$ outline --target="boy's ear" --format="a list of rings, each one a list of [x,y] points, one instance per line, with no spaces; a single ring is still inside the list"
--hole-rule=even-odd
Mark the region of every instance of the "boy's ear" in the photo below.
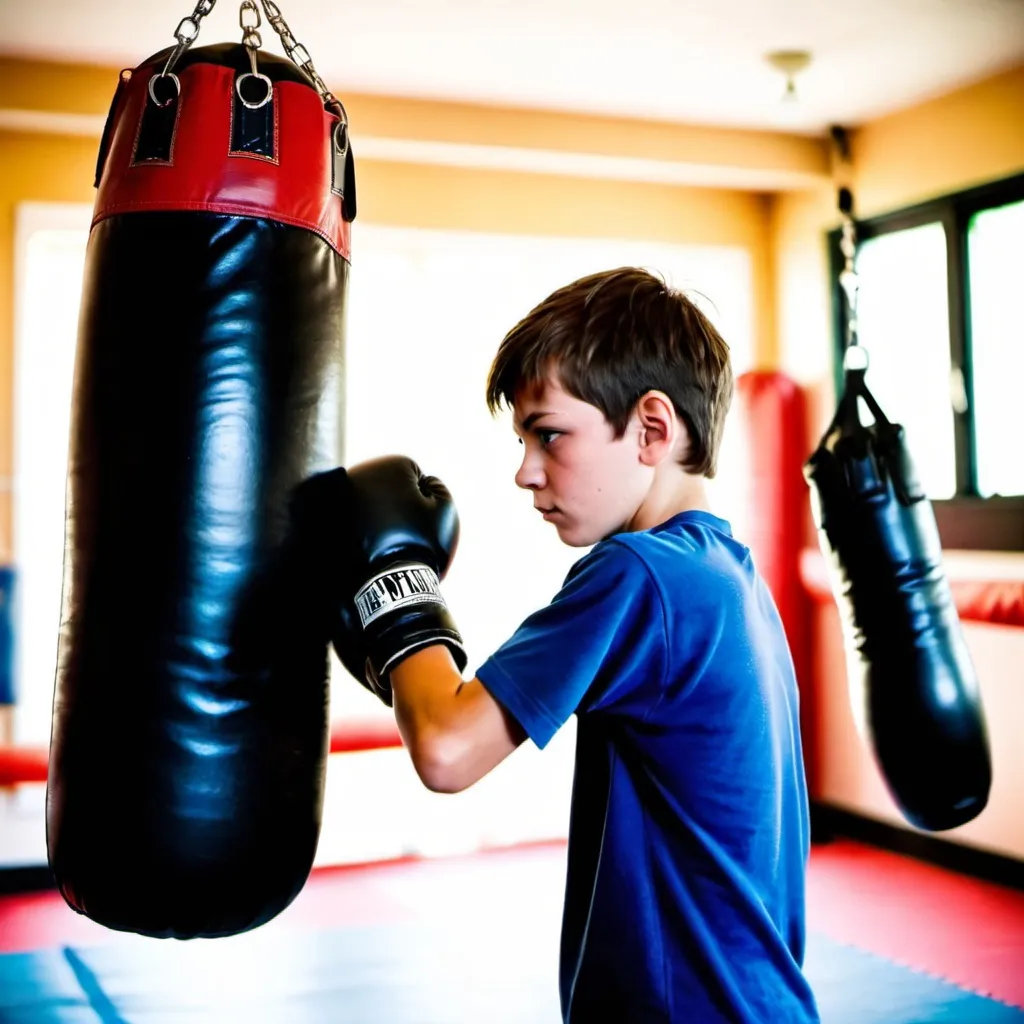
[[[680,441],[680,433],[681,427],[670,399],[661,391],[652,390],[644,394],[637,403],[636,412],[640,427],[640,459],[645,465],[654,466],[673,454]]]

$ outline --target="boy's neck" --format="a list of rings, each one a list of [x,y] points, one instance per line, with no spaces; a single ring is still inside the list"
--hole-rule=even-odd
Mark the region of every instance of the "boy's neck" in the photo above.
[[[671,471],[657,474],[654,482],[643,502],[627,526],[628,532],[637,532],[655,527],[684,512],[691,511],[712,512],[704,477],[679,472],[675,467],[662,467]]]

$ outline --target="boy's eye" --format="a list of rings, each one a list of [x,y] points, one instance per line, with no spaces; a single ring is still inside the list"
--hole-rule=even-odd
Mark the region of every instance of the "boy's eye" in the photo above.
[[[537,429],[537,435],[542,445],[546,447],[551,444],[554,439],[561,435],[561,431],[553,430]]]

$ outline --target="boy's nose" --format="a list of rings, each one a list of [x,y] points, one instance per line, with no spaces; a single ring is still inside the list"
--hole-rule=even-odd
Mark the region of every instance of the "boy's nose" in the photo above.
[[[540,460],[530,452],[525,452],[520,468],[515,475],[515,482],[520,488],[534,490],[539,489],[543,484],[543,473]]]

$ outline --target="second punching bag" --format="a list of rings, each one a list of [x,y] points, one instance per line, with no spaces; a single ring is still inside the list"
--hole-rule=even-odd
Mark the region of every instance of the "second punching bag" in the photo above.
[[[329,631],[316,552],[306,550],[289,523],[292,494],[305,478],[336,466],[341,409],[342,332],[354,198],[346,124],[297,65],[271,56],[238,45],[179,47],[172,73],[164,51],[122,77],[104,132],[82,298],[68,473],[64,589],[47,800],[47,851],[58,886],[71,907],[107,927],[159,937],[225,936],[259,926],[289,905],[308,877],[319,838],[328,738]]]
[[[889,421],[865,385],[865,369],[846,369],[845,390],[832,423],[805,467],[822,550],[828,560],[844,629],[853,692],[862,705],[871,744],[885,782],[906,820],[925,830],[946,830],[973,819],[985,808],[992,779],[987,734],[977,681],[942,562],[939,537],[932,506],[920,487],[901,427]],[[861,424],[859,401],[864,400],[876,421],[870,426]]]

